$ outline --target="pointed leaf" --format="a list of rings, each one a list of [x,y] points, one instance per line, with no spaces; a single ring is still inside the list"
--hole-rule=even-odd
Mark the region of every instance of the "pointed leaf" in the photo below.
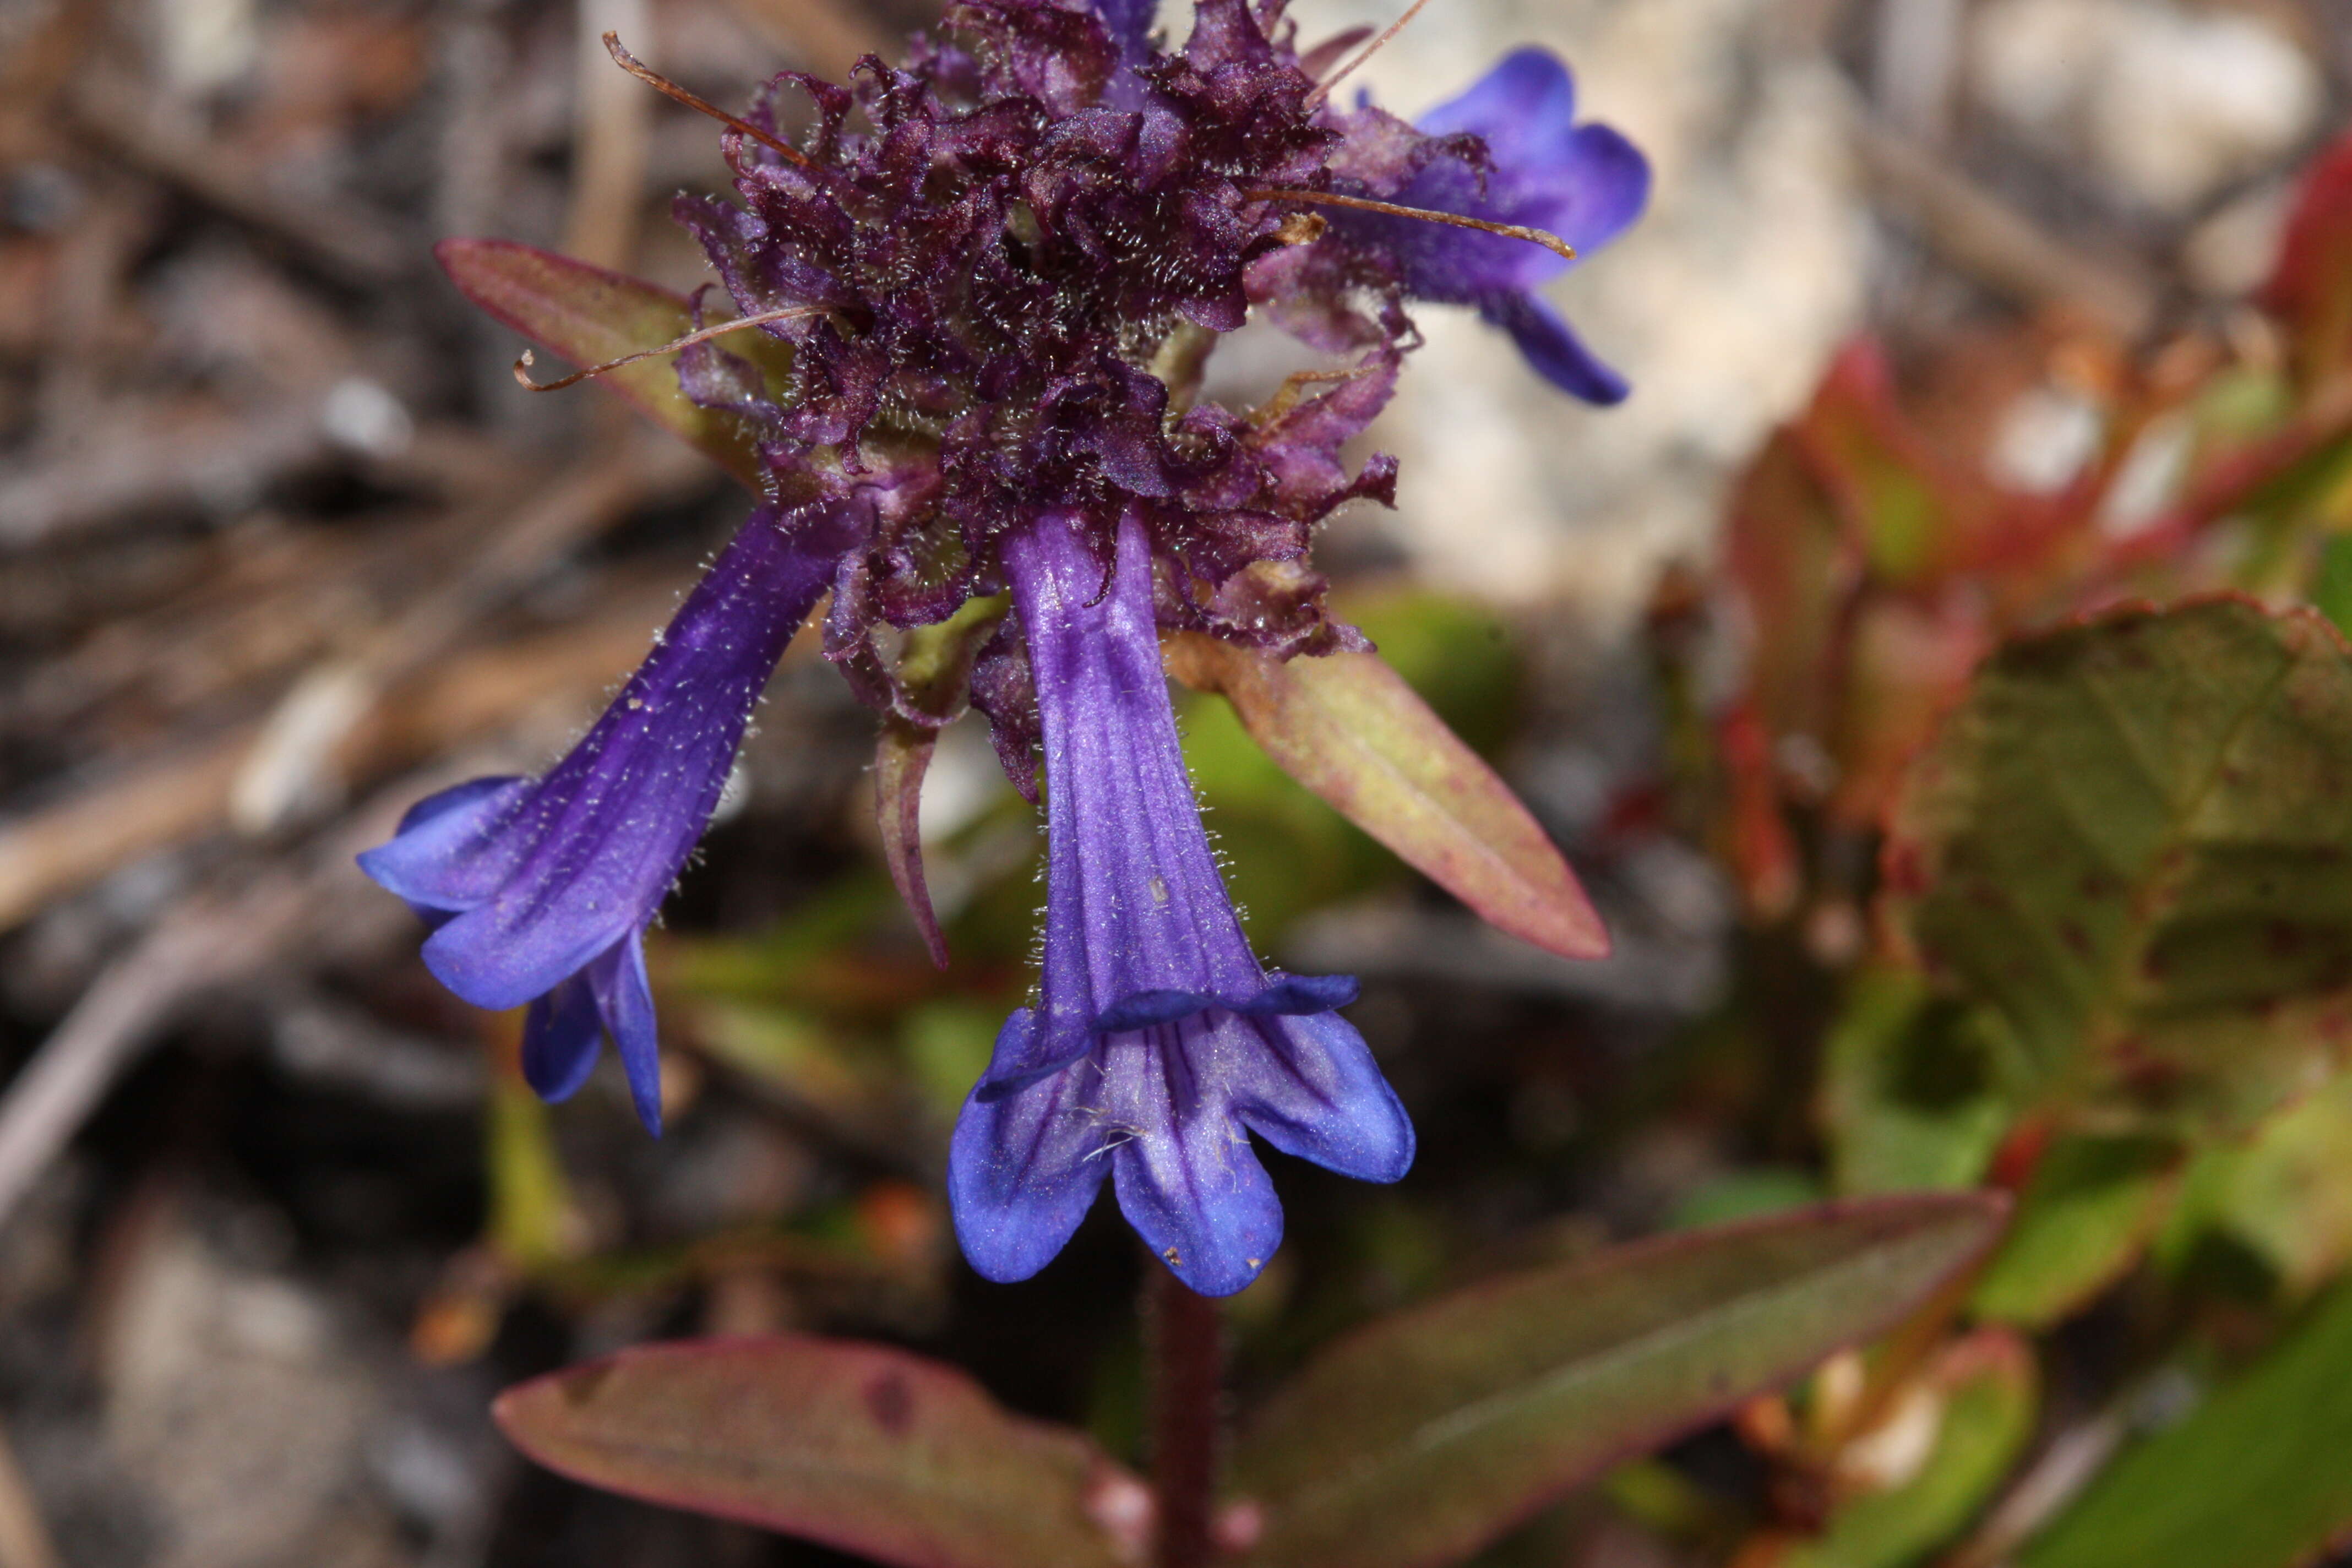
[[[695,330],[692,308],[685,297],[646,282],[519,243],[495,240],[448,239],[436,247],[436,257],[462,292],[493,317],[582,368],[657,347]],[[754,490],[763,484],[765,472],[742,421],[725,413],[695,405],[680,390],[674,359],[660,355],[608,372],[598,382],[628,400],[654,422],[706,453]],[[777,345],[753,328],[724,341],[730,353],[763,353]]]
[[[2051,1529],[2016,1557],[2020,1568],[2291,1568],[2315,1562],[2352,1531],[2352,1291],[2337,1290],[2283,1345],[2178,1424],[2124,1454]]]
[[[948,967],[949,952],[929,897],[920,850],[919,815],[921,786],[934,752],[938,731],[961,715],[968,706],[971,674],[977,654],[1009,611],[1009,595],[968,599],[947,621],[907,631],[895,677],[895,710],[884,716],[875,769],[878,829],[887,868],[937,967]]]
[[[1226,696],[1253,739],[1293,777],[1500,930],[1567,957],[1597,959],[1609,951],[1606,932],[1565,860],[1508,788],[1385,663],[1374,655],[1345,653],[1281,662],[1203,635],[1178,634],[1163,645],[1169,668],[1181,681]]]
[[[688,1342],[641,1347],[510,1388],[495,1406],[501,1429],[531,1457],[571,1478],[631,1496],[785,1531],[905,1568],[1118,1568],[1121,1548],[1097,1518],[1127,1518],[1143,1490],[1079,1434],[1007,1414],[961,1372],[890,1347],[793,1336],[751,1341]]]
[[[2110,1127],[2242,1128],[2320,1079],[2352,1036],[2352,657],[2332,627],[2308,611],[2273,616],[2251,602],[2216,598],[2166,612],[2129,608],[2012,645],[1991,660],[1906,783],[1886,857],[1886,885],[1923,955],[1986,1011],[2019,1103],[2096,1114]]]
[[[921,854],[919,825],[920,789],[936,745],[937,730],[887,714],[878,729],[877,757],[874,769],[877,826],[886,866],[936,968],[947,969],[950,953],[929,896]]]
[[[1374,1324],[1326,1352],[1270,1402],[1235,1450],[1235,1486],[1263,1505],[1265,1532],[1253,1568],[1416,1568],[1457,1561],[1549,1500],[1612,1463],[1655,1447],[1795,1377],[1830,1352],[1882,1331],[1979,1254],[1999,1231],[2005,1205],[1990,1194],[1944,1194],[1829,1205],[1711,1230],[1689,1232],[1490,1281]]]

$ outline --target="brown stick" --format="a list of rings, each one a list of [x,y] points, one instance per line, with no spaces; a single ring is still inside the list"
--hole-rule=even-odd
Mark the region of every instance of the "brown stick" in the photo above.
[[[0,1106],[0,1219],[5,1219],[77,1131],[129,1063],[183,1000],[196,989],[241,976],[274,952],[299,925],[308,903],[302,880],[280,874],[268,877],[237,897],[193,899],[169,913],[142,942],[104,970],[8,1086]]]
[[[1887,205],[1902,210],[1920,226],[1932,247],[1953,267],[2001,291],[2031,300],[2068,300],[2085,307],[2120,336],[2136,340],[2154,323],[2162,302],[2158,285],[2142,271],[2122,261],[2095,258],[2068,247],[1916,142],[1883,127],[1858,120],[1854,142],[1864,166]]]

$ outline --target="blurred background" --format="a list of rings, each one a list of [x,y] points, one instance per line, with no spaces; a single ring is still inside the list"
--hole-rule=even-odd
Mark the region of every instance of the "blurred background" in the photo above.
[[[586,1491],[523,1465],[489,1427],[488,1400],[515,1379],[649,1337],[800,1328],[890,1339],[961,1362],[1004,1400],[1133,1449],[1139,1407],[1133,1245],[1103,1214],[1038,1281],[984,1287],[955,1258],[940,1189],[946,1128],[1028,974],[1039,839],[971,725],[948,734],[923,801],[933,886],[958,958],[931,971],[873,849],[870,721],[803,641],[780,672],[717,826],[656,939],[672,1131],[646,1141],[612,1076],[551,1112],[519,1087],[513,1021],[474,1015],[429,982],[409,914],[350,864],[417,796],[465,775],[541,767],[578,731],[747,505],[718,471],[592,388],[540,397],[513,384],[517,338],[467,307],[431,261],[444,236],[516,237],[688,289],[704,276],[666,200],[723,184],[715,129],[613,69],[595,39],[610,28],[656,68],[724,105],[786,66],[833,76],[934,18],[926,0],[0,0],[0,1568],[733,1568],[846,1558]],[[2352,8],[2321,0],[1437,0],[1362,78],[1408,113],[1455,93],[1514,43],[1549,44],[1573,64],[1587,113],[1628,132],[1656,167],[1650,214],[1552,294],[1637,391],[1608,413],[1554,396],[1466,314],[1423,310],[1427,343],[1372,442],[1404,460],[1398,510],[1343,516],[1322,547],[1348,614],[1524,795],[1588,879],[1620,943],[1611,961],[1571,965],[1486,931],[1264,763],[1221,707],[1186,707],[1194,766],[1259,946],[1294,968],[1362,974],[1361,1026],[1423,1128],[1422,1163],[1398,1189],[1360,1189],[1284,1162],[1290,1245],[1234,1309],[1242,1398],[1338,1327],[1478,1271],[1826,1191],[1814,1068],[1825,986],[1864,944],[1868,836],[1826,834],[1799,874],[1746,853],[1699,783],[1759,616],[1712,588],[1742,477],[1857,334],[1948,463],[2011,496],[2061,492],[2113,436],[2119,389],[2282,363],[2276,326],[2246,300],[2272,269],[2294,181],[2352,104]],[[1718,1432],[1648,1478],[1563,1505],[1490,1560],[1622,1568],[1726,1561],[1741,1525],[1787,1510],[1748,1450]],[[2100,515],[2120,537],[2178,493],[2188,440],[2133,444]],[[1244,401],[1280,374],[1243,334],[1211,390]],[[1389,15],[1299,0],[1307,38]],[[1773,754],[1784,785],[1830,764],[1792,741]]]

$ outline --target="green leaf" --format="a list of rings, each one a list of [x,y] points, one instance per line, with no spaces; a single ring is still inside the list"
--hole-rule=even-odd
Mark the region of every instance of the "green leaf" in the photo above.
[[[1973,1334],[1948,1346],[1874,1436],[1889,1450],[1906,1445],[1920,1424],[1932,1426],[1931,1447],[1905,1480],[1885,1489],[1867,1492],[1837,1509],[1821,1537],[1794,1548],[1778,1568],[1897,1568],[1916,1561],[1966,1527],[2000,1484],[2033,1432],[2039,1390],[2031,1348],[2014,1336],[1995,1331]]]
[[[1609,951],[1606,933],[1566,861],[1507,787],[1378,656],[1343,653],[1280,662],[1200,634],[1177,634],[1163,646],[1169,670],[1188,685],[1224,694],[1255,742],[1293,777],[1500,930],[1567,957],[1596,958]]]
[[[1253,1568],[1413,1568],[1459,1560],[1553,1498],[1612,1464],[1654,1448],[1797,1376],[1827,1354],[1883,1331],[1981,1252],[1999,1229],[2006,1205],[1991,1195],[1949,1194],[1832,1205],[1713,1230],[1686,1232],[1566,1263],[1499,1278],[1373,1324],[1326,1352],[1268,1403],[1235,1448],[1234,1487],[1264,1506],[1265,1534]]]
[[[448,238],[436,247],[436,256],[460,290],[494,318],[582,368],[667,344],[696,328],[689,300],[666,289],[530,247],[507,241]],[[742,421],[724,413],[697,406],[679,389],[674,361],[662,355],[616,368],[598,382],[626,399],[655,422],[719,462],[748,487],[759,491],[767,477]],[[784,346],[754,329],[730,337],[727,351],[771,365],[786,362]]]
[[[2175,1264],[2184,1263],[2199,1233],[2222,1231],[2251,1247],[2294,1295],[2308,1294],[2352,1263],[2352,1075],[2339,1075],[2317,1092],[2275,1117],[2248,1144],[2221,1146],[2201,1156],[2185,1176],[2179,1211],[2158,1253],[2169,1252]]]
[[[2035,1328],[2046,1327],[2072,1314],[2123,1275],[2140,1256],[2167,1215],[2177,1188],[2178,1149],[2157,1139],[2072,1137],[2055,1141],[2036,1163],[2008,1235],[1972,1293],[1971,1307],[1979,1317]]]
[[[1117,1518],[1142,1496],[1139,1486],[1077,1433],[1006,1414],[961,1372],[891,1347],[792,1336],[767,1340],[677,1343],[642,1347],[510,1388],[494,1407],[501,1429],[533,1458],[577,1480],[635,1497],[781,1531],[906,1568],[1118,1568],[1121,1547],[1095,1517]]]
[[[1856,974],[1824,1046],[1821,1116],[1830,1137],[1835,1190],[1843,1194],[1968,1188],[1982,1176],[2011,1121],[2011,1110],[1993,1091],[1992,1060],[1967,1010],[1936,997],[1925,978],[1913,971],[1888,966],[1866,968]]]
[[[911,1007],[903,1014],[898,1024],[898,1043],[908,1078],[920,1090],[942,1126],[951,1125],[971,1089],[986,1070],[1006,1009],[965,998],[950,998]]]
[[[2022,1109],[2050,1109],[2110,1131],[2157,1128],[2210,1132],[2244,1128],[2327,1074],[2352,1029],[2352,658],[2334,630],[2309,611],[2273,615],[2247,601],[2215,598],[2164,612],[2132,607],[2009,646],[1991,659],[1906,784],[1885,863],[1893,907],[1929,963],[1985,1010],[2011,1095]]]
[[[1184,693],[1177,709],[1187,765],[1216,833],[1228,889],[1255,946],[1279,949],[1287,928],[1304,915],[1362,896],[1406,875],[1398,859],[1285,772],[1249,734],[1231,704],[1210,693]]]
[[[2289,1568],[2314,1561],[2352,1527],[2352,1290],[2339,1290],[2262,1362],[2175,1426],[2123,1454],[2055,1524],[2018,1555],[2019,1568]]]
[[[783,1005],[698,998],[686,1008],[687,1032],[709,1058],[831,1115],[856,1120],[871,1116],[897,1087],[884,1064],[875,1058],[868,1042],[845,1034],[809,1010]]]
[[[2314,605],[2341,633],[2352,634],[2352,534],[2330,533],[2321,542],[2318,561],[2309,595]]]

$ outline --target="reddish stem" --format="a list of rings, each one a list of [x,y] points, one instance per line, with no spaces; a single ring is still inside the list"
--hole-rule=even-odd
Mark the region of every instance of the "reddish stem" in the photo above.
[[[1154,1568],[1204,1568],[1214,1553],[1212,1527],[1218,1464],[1223,1344],[1219,1304],[1193,1291],[1154,1259],[1146,1303],[1148,1344],[1151,1368],[1151,1457],[1158,1523]]]

